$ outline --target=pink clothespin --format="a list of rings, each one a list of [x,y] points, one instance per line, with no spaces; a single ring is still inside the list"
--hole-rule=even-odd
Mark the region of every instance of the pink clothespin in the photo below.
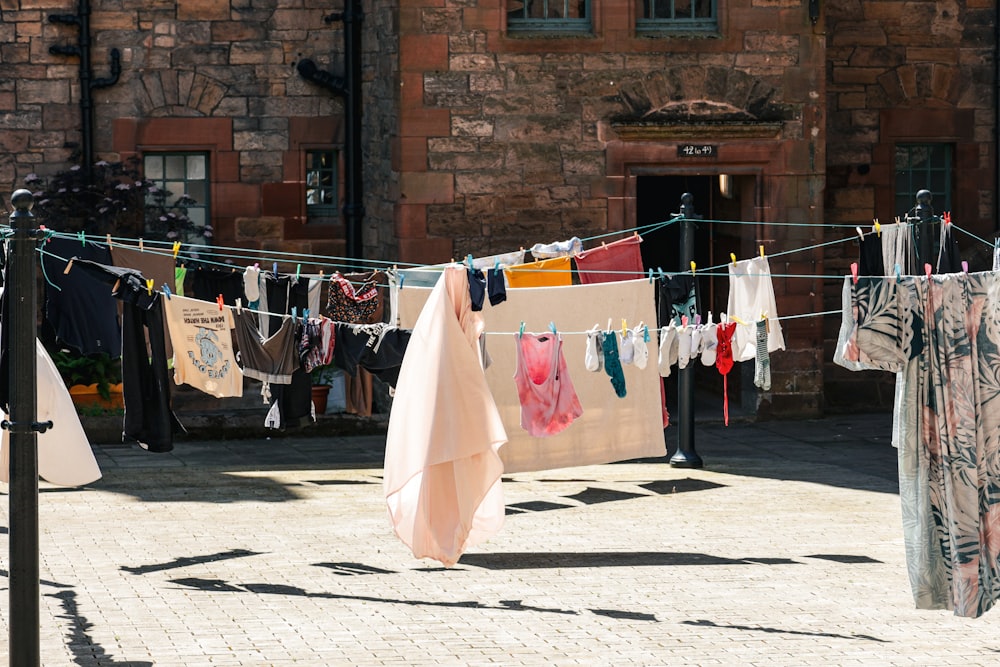
[[[950,225],[951,223],[951,217],[950,212],[944,212],[942,215],[942,219],[945,225]]]
[[[962,261],[961,264],[964,273],[968,273],[969,267],[968,262],[966,261]]]
[[[853,283],[857,285],[859,277],[858,273],[859,269],[858,267],[858,263],[851,263],[851,271],[853,279]]]
[[[930,279],[932,272],[932,265],[928,263],[925,263],[924,270],[925,268],[925,273],[928,279]]]

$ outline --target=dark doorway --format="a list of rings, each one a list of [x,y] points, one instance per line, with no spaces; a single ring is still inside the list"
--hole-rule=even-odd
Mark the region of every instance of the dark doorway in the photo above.
[[[752,238],[753,225],[735,224],[742,219],[743,211],[752,210],[755,178],[751,176],[730,177],[729,192],[723,193],[718,175],[639,175],[636,180],[636,226],[651,225],[668,220],[680,210],[681,196],[690,192],[694,198],[693,205],[701,220],[695,224],[695,254],[697,287],[699,296],[698,309],[704,319],[711,310],[716,323],[728,305],[729,280],[727,266],[732,252],[741,260],[745,254],[743,238]],[[644,234],[641,248],[644,266],[655,270],[661,267],[666,274],[691,271],[689,266],[680,267],[680,224],[673,225]],[[721,377],[714,367],[704,367],[699,360],[695,362],[695,384],[699,389],[722,395]],[[666,383],[669,408],[676,403],[676,383],[671,376]],[[729,382],[729,396],[740,396],[739,373],[732,373]]]

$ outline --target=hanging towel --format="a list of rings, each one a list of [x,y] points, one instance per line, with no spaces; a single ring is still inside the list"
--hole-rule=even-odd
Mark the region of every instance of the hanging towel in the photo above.
[[[641,237],[634,235],[627,238],[610,243],[577,254],[575,258],[581,284],[589,284],[636,279],[642,277],[644,272],[640,248]]]
[[[757,355],[755,322],[765,315],[771,320],[767,344],[768,352],[786,349],[775,301],[772,281],[767,258],[758,256],[751,259],[729,264],[730,286],[728,305],[728,313],[733,318],[749,324],[737,326],[733,337],[732,354],[734,361],[739,362],[755,359]]]
[[[499,332],[487,335],[493,362],[485,373],[489,388],[498,408],[509,439],[499,452],[506,473],[543,470],[664,456],[666,451],[663,435],[664,421],[661,392],[662,386],[656,364],[650,363],[643,370],[632,364],[623,369],[627,385],[627,396],[618,399],[605,372],[586,372],[583,367],[589,335],[563,335],[563,350],[573,376],[573,384],[584,412],[571,428],[541,441],[520,428],[520,404],[512,378],[516,364],[514,346],[495,344],[496,339],[508,340],[511,333],[518,331],[522,320],[526,322],[526,331],[547,331],[549,322],[554,322],[560,330],[583,332],[610,318],[632,322],[651,322],[655,320],[654,286],[645,279],[636,280],[566,287],[516,289],[508,291],[508,301],[495,308],[486,305],[482,313],[488,332]],[[400,291],[400,326],[412,327],[431,290],[406,287]],[[424,348],[411,338],[409,350]],[[401,397],[397,385],[396,402]]]
[[[567,286],[572,284],[571,266],[573,261],[568,256],[513,266],[504,270],[508,285],[513,288]]]
[[[394,531],[417,558],[432,558],[448,566],[454,565],[466,550],[499,532],[506,514],[500,476],[504,466],[497,452],[508,438],[482,368],[478,341],[484,326],[481,313],[472,313],[466,269],[449,267],[431,292],[413,328],[409,345],[418,352],[404,357],[387,430],[384,471],[384,493]],[[401,299],[417,290],[403,289]]]

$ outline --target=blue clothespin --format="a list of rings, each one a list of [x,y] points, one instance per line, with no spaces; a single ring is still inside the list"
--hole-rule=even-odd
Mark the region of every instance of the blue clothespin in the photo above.
[[[172,296],[171,290],[170,289],[166,283],[162,285],[164,293],[167,299],[170,300]]]
[[[472,254],[468,254],[466,260],[468,267],[469,271],[474,269],[473,262],[473,256]]]
[[[643,338],[644,342],[649,343],[650,341],[650,337],[648,325],[644,325],[643,330]]]
[[[398,286],[400,290],[402,289],[404,284],[405,278],[405,274],[398,274]]]
[[[291,316],[293,320],[297,319],[297,307],[292,307],[291,310]]]
[[[553,322],[550,321],[549,328],[552,333],[555,334],[557,333],[556,327]]]
[[[498,257],[496,260],[495,258],[494,271],[495,275],[499,275],[500,271],[500,263]]]
[[[301,264],[297,264],[296,267],[296,271],[295,276],[296,280],[298,280],[300,276]]]
[[[525,325],[526,324],[522,321],[521,320],[518,337],[523,336]]]
[[[278,264],[279,263],[275,262],[273,264],[273,274],[277,275],[278,271]]]
[[[652,284],[654,279],[654,271],[651,267],[648,271],[648,276],[650,284]]]
[[[897,283],[901,283],[901,268],[899,264],[898,263],[894,265],[894,267],[895,275]]]
[[[85,247],[86,243],[85,233],[84,231],[80,231],[79,233],[78,231],[78,237],[81,243],[81,245]]]
[[[306,324],[309,318],[310,313],[310,309],[304,309],[303,316],[302,318],[303,324]]]
[[[665,277],[665,274],[662,268],[661,267],[657,267],[658,274],[661,279]]]

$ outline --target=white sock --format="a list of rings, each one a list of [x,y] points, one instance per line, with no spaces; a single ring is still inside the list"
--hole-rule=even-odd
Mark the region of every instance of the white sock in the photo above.
[[[602,348],[599,337],[601,332],[596,324],[595,327],[587,331],[587,339],[585,355],[585,368],[589,371],[595,372],[601,369]]]
[[[658,364],[659,374],[663,377],[668,377],[671,373],[671,368],[677,361],[678,348],[676,336],[677,330],[672,323],[661,328],[660,333]]]
[[[634,365],[641,370],[646,367],[648,359],[648,349],[645,337],[649,331],[643,324],[633,330],[634,344]]]

